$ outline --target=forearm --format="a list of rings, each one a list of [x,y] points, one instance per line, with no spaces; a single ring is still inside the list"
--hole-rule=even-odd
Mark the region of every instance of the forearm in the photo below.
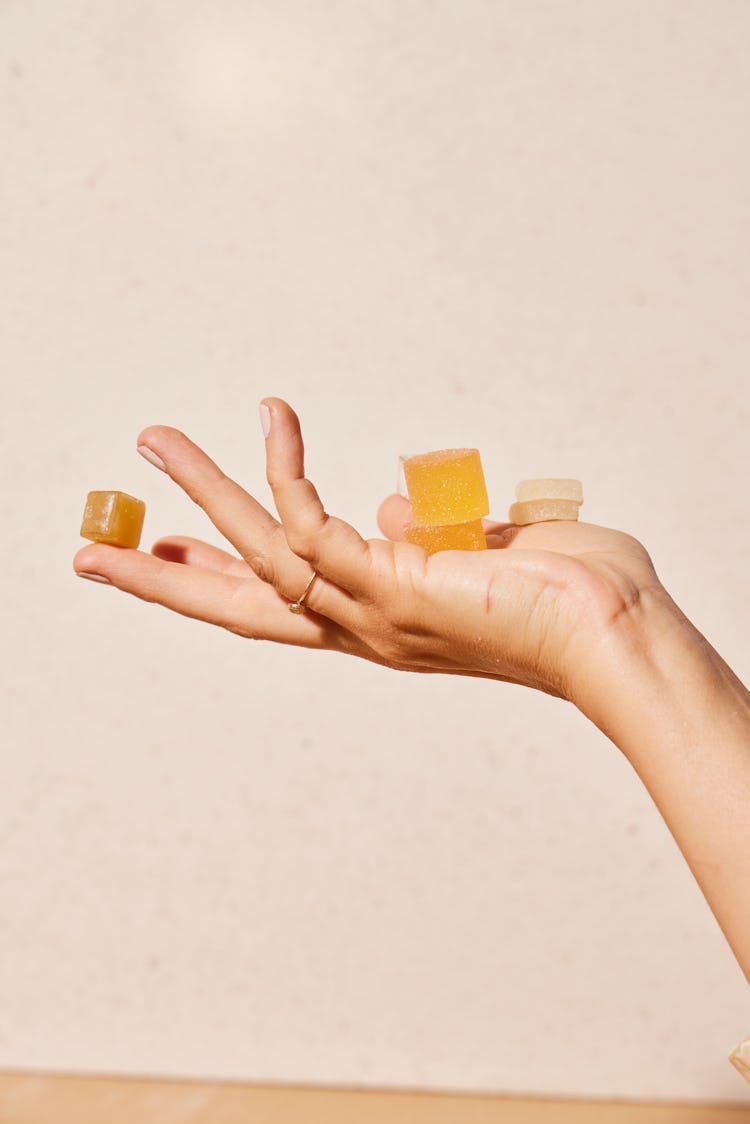
[[[625,625],[608,637],[598,655],[598,672],[581,691],[579,707],[613,740],[635,768],[675,838],[745,974],[750,981],[750,694],[722,659],[666,596],[649,597]]]

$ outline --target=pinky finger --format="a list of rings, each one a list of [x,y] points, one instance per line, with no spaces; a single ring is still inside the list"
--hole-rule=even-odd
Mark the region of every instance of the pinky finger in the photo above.
[[[144,601],[159,604],[181,615],[213,624],[247,638],[264,639],[302,647],[343,649],[342,629],[319,616],[289,614],[287,603],[273,588],[260,582],[177,562],[166,561],[146,553],[101,545],[83,548],[75,557],[74,566],[77,573],[102,580]]]

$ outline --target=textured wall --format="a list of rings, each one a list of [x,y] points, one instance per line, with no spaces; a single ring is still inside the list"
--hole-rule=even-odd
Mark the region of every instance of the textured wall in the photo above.
[[[750,214],[748,4],[741,0],[406,0],[188,0],[5,0],[0,6],[0,345],[2,349],[4,723],[0,789],[0,1066],[520,1091],[740,1099],[745,1089],[724,1055],[750,1028],[747,986],[674,844],[630,768],[600,733],[563,702],[484,681],[402,676],[341,658],[254,645],[73,578],[69,566],[86,491],[117,486],[147,499],[147,539],[175,530],[217,539],[197,510],[133,451],[137,431],[155,421],[181,426],[258,495],[266,496],[256,402],[265,393],[289,397],[304,421],[311,473],[329,508],[373,535],[377,503],[394,487],[398,452],[470,443],[482,448],[495,514],[503,516],[519,477],[577,475],[586,482],[585,518],[629,530],[645,541],[669,590],[743,677],[750,675],[747,627]]]

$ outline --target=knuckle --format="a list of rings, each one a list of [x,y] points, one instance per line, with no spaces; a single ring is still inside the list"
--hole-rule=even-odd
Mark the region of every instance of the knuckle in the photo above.
[[[267,464],[266,469],[266,479],[268,484],[273,492],[277,492],[281,491],[286,481],[282,473],[272,465]]]
[[[266,584],[275,585],[276,581],[276,569],[269,557],[263,553],[254,551],[245,555],[245,560],[257,577]]]
[[[262,545],[255,545],[244,555],[244,559],[259,579],[267,584],[277,586],[279,579],[278,567],[275,560],[275,556],[284,543],[283,533],[281,526],[276,526],[273,531],[267,534]]]
[[[302,559],[312,562],[317,556],[314,539],[299,532],[293,533],[287,532],[287,541],[289,548],[293,554]]]
[[[287,528],[286,533],[287,542],[292,552],[305,560],[311,560],[318,556],[321,539],[325,530],[326,522],[322,524],[316,520],[303,521],[296,526]]]

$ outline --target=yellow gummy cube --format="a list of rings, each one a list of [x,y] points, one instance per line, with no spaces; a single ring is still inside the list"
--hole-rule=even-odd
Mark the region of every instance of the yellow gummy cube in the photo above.
[[[448,550],[483,550],[488,548],[481,519],[463,523],[445,526],[424,526],[413,523],[408,524],[405,529],[405,538],[407,542],[423,547],[430,554]]]
[[[94,491],[88,493],[80,532],[81,536],[90,540],[128,548],[135,548],[139,545],[145,514],[145,502],[119,491]]]
[[[446,526],[478,520],[489,513],[489,501],[479,453],[477,449],[449,449],[403,458],[403,466],[407,490],[413,513],[414,523],[420,526]]]
[[[541,478],[520,481],[516,488],[516,500],[522,502],[550,499],[561,499],[573,501],[580,504],[584,501],[581,480],[565,478]]]
[[[560,499],[542,499],[526,502],[517,502],[511,505],[509,513],[509,522],[519,525],[526,525],[542,521],[565,520],[574,521],[578,519],[580,505],[577,501]]]

